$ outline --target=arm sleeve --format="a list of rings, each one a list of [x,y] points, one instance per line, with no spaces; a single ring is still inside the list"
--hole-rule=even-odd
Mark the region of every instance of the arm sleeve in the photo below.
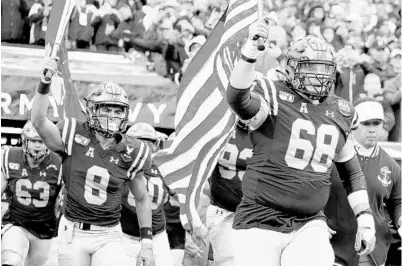
[[[264,78],[259,78],[257,76],[255,81],[251,87],[247,89],[239,89],[235,88],[229,84],[227,90],[227,100],[232,110],[238,115],[240,119],[248,121],[251,130],[256,130],[263,124],[269,115],[277,115],[278,111],[278,105],[276,97],[276,89],[273,82]]]
[[[151,166],[151,153],[149,148],[144,142],[140,141],[138,141],[138,148],[136,148],[136,153],[133,159],[132,163],[127,172],[127,176],[129,179],[133,179],[138,173],[147,171]]]
[[[1,171],[3,175],[6,179],[9,179],[9,167],[8,169],[9,153],[10,147],[7,148],[1,152],[1,159],[2,163],[1,167]]]
[[[64,145],[64,151],[58,151],[57,153],[62,156],[69,155],[71,155],[73,142],[74,137],[77,124],[77,121],[73,118],[66,118],[57,123],[57,125],[56,125],[60,132],[61,138],[62,136],[62,141]]]
[[[371,213],[366,186],[365,178],[356,155],[354,155],[350,160],[343,162],[336,162],[336,167],[339,173],[340,178],[342,182],[348,196],[348,200],[351,207],[355,215],[358,216],[364,213]]]
[[[397,223],[401,216],[401,170],[398,164],[394,162],[393,163],[392,178],[393,184],[391,193],[387,204],[389,212],[392,216],[394,222],[397,227],[398,227]]]

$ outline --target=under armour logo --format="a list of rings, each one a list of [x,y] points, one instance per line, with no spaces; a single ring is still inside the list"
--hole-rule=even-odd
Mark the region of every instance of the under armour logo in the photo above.
[[[329,116],[334,117],[334,112],[327,110],[326,111],[326,116]]]
[[[120,159],[114,159],[113,155],[110,160],[110,162],[117,164],[118,164],[119,160]]]
[[[68,229],[68,227],[66,226],[64,226],[64,230],[67,231]]]
[[[40,172],[40,176],[45,176],[46,178],[46,172]]]

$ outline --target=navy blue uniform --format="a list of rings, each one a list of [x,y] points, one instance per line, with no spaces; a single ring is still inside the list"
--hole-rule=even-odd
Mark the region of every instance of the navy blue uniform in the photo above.
[[[212,204],[229,211],[234,212],[241,200],[243,194],[242,191],[242,182],[243,176],[247,167],[247,161],[252,155],[252,146],[248,135],[248,131],[237,127],[232,137],[228,142],[225,147],[210,178],[211,204]]]
[[[259,97],[268,104],[268,117],[254,130],[250,132],[250,138],[253,145],[253,154],[249,162],[243,181],[243,198],[236,211],[233,225],[234,229],[246,229],[254,227],[286,233],[296,230],[309,221],[315,219],[325,219],[323,209],[328,199],[330,190],[330,176],[333,166],[333,162],[341,151],[346,142],[351,129],[357,124],[357,117],[351,104],[334,95],[328,96],[325,102],[315,105],[306,100],[289,88],[287,84],[281,81],[275,82],[263,78],[253,83],[253,95]]]
[[[54,236],[56,227],[56,216],[55,214],[56,200],[61,188],[61,160],[59,156],[52,152],[37,168],[31,168],[28,163],[26,156],[21,147],[11,147],[4,151],[2,161],[2,173],[8,181],[7,195],[11,198],[9,208],[3,218],[3,224],[11,223],[23,227],[34,235],[41,239],[49,239]]]
[[[147,185],[149,196],[151,197],[152,219],[152,231],[154,235],[165,230],[166,226],[166,220],[163,208],[168,199],[168,189],[156,165],[152,163],[151,168],[145,171],[144,175],[147,180]],[[132,236],[140,237],[140,230],[135,204],[135,199],[130,190],[126,187],[123,194],[122,201],[122,209],[120,221],[123,232]]]
[[[104,150],[96,138],[93,130],[84,122],[69,118],[58,125],[61,132],[62,139],[65,145],[65,152],[62,154],[63,158],[63,178],[65,183],[64,206],[64,216],[71,221],[92,224],[100,226],[111,226],[116,225],[119,221],[121,213],[121,203],[122,195],[128,181],[132,179],[138,172],[147,170],[150,166],[150,149],[141,141],[137,139],[133,139],[118,134],[116,138],[118,142],[114,147]]]

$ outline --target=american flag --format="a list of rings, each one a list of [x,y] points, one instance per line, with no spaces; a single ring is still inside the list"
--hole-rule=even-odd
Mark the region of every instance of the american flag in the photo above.
[[[183,225],[190,230],[194,227],[200,227],[202,223],[197,213],[197,207],[201,192],[207,179],[211,174],[224,147],[228,141],[235,126],[237,118],[231,111],[225,98],[229,77],[236,61],[240,54],[240,50],[248,34],[248,26],[258,19],[258,0],[231,0],[228,7],[215,27],[207,41],[200,50],[190,64],[180,84],[175,119],[175,137],[172,144],[163,154],[154,158],[169,187],[178,194],[180,206],[180,218]]]
[[[72,80],[68,64],[68,53],[66,47],[64,37],[58,49],[57,56],[60,59],[58,69],[60,70],[52,77],[51,89],[52,95],[56,101],[60,118],[63,119],[66,117],[73,117],[79,120],[86,120],[85,115],[85,109],[80,101]],[[59,30],[62,30],[63,26],[61,28],[59,24],[63,23],[62,18],[70,15],[75,3],[73,0],[67,0],[63,1],[54,1],[50,15],[47,32],[46,33],[46,43],[45,52],[46,56],[50,56],[52,50],[55,42],[56,36]]]

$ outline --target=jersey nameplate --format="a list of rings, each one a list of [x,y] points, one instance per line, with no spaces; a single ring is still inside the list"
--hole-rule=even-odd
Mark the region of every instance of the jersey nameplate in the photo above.
[[[352,114],[352,108],[350,107],[350,103],[345,100],[338,100],[337,103],[339,112],[343,115],[347,117],[350,117]]]
[[[87,146],[89,143],[90,141],[91,140],[78,134],[76,134],[74,139],[76,143],[80,144],[84,146]]]

